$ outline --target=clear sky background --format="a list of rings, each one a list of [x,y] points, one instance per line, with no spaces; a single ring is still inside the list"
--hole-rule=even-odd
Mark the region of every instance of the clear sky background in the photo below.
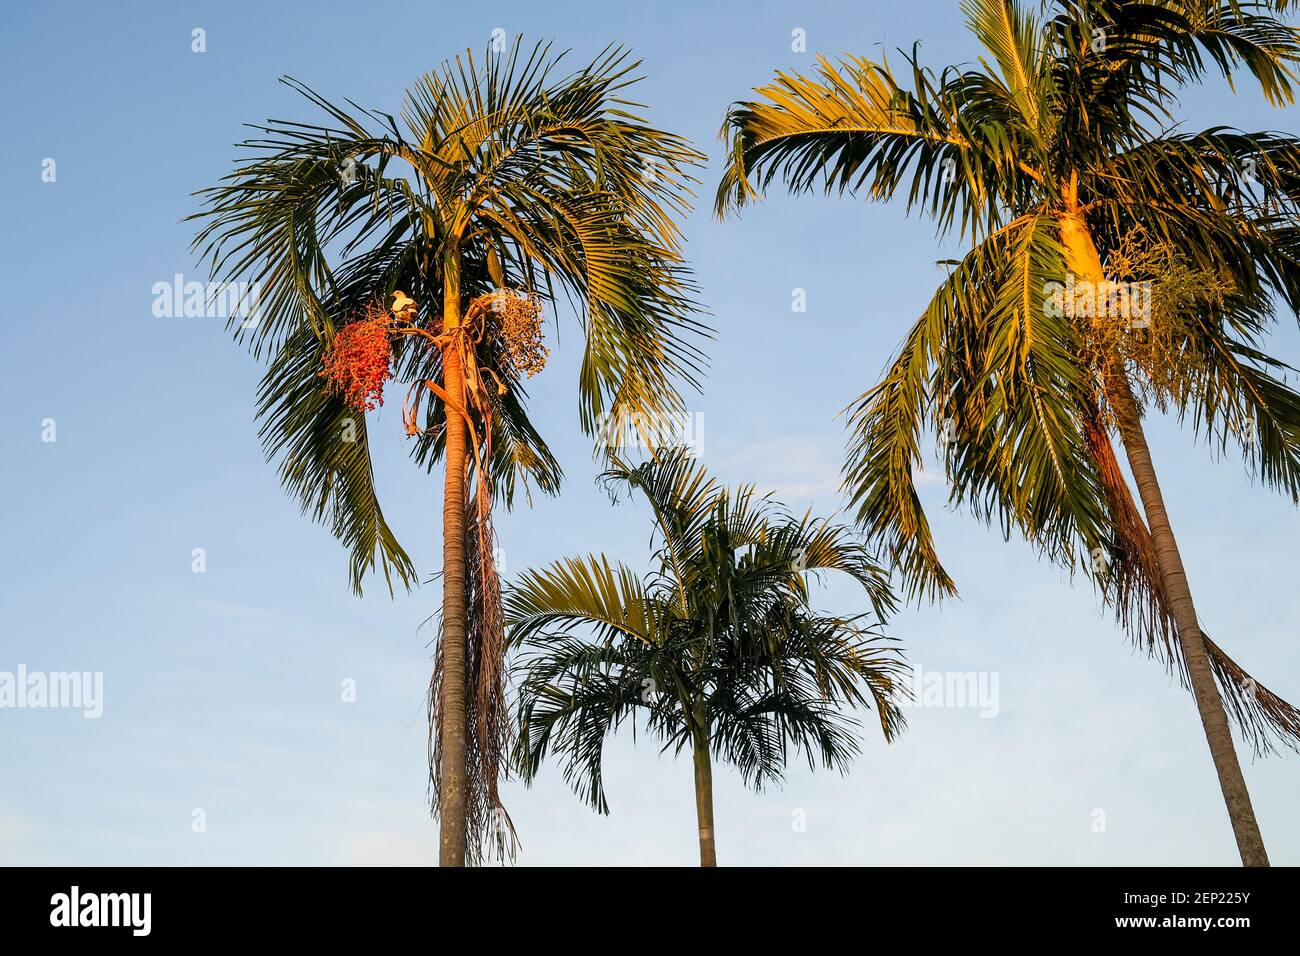
[[[30,3],[8,9],[0,40],[6,94],[0,169],[0,265],[8,295],[0,355],[0,480],[6,506],[0,555],[0,670],[103,671],[104,716],[86,721],[78,711],[0,710],[0,862],[42,864],[429,864],[437,855],[425,790],[425,712],[437,582],[392,600],[379,580],[358,600],[347,588],[345,552],[283,493],[254,433],[253,404],[259,368],[215,319],[153,317],[154,282],[207,278],[190,253],[192,193],[229,171],[244,122],[317,117],[277,76],[290,73],[328,96],[396,112],[405,87],[450,54],[485,47],[493,28],[556,41],[583,60],[610,42],[628,43],[645,60],[639,96],[661,126],[687,134],[711,156],[687,249],[718,332],[705,394],[690,401],[704,416],[704,461],[728,481],[754,480],[796,508],[835,512],[845,404],[875,381],[941,276],[933,263],[955,251],[899,207],[776,195],[725,225],[711,220],[724,109],[781,68],[809,70],[815,52],[874,54],[919,40],[931,65],[971,61],[978,53],[953,0],[876,3],[260,3]],[[752,795],[730,770],[718,770],[717,845],[722,864],[1235,864],[1237,854],[1193,701],[1158,664],[1132,652],[1090,589],[962,514],[946,513],[941,478],[924,485],[941,550],[962,591],[959,602],[900,612],[891,630],[923,670],[996,672],[1000,709],[913,708],[907,733],[887,747],[868,726],[863,754],[847,777],[794,766],[783,787]],[[1300,696],[1295,509],[1165,420],[1149,424],[1154,454],[1206,630],[1259,679],[1294,703]],[[524,843],[520,864],[690,864],[697,861],[691,767],[627,736],[608,748],[609,818],[586,809],[552,769],[529,791],[512,782],[505,796]],[[564,496],[498,519],[508,572],[592,550],[645,566],[649,525],[642,509],[609,506],[576,416],[577,329],[567,318],[551,364],[532,390],[535,417],[567,471]],[[374,419],[384,505],[426,578],[438,568],[441,482],[406,461],[396,406]],[[1300,865],[1300,756],[1255,760],[1242,759],[1272,861]],[[1296,130],[1296,115],[1215,84],[1185,94],[1186,125]],[[1300,361],[1300,338],[1289,318],[1273,344],[1282,359]],[[853,611],[855,596],[830,588],[821,604]],[[206,30],[207,53],[191,53],[192,29]],[[207,573],[191,572],[192,549],[206,549]],[[808,53],[791,51],[792,30],[806,30]],[[806,289],[807,312],[791,312],[793,289]],[[57,182],[41,181],[43,159],[57,161]],[[57,422],[57,442],[41,442],[43,419]],[[345,679],[356,681],[356,703],[340,699]],[[191,828],[195,808],[206,812],[206,833]]]

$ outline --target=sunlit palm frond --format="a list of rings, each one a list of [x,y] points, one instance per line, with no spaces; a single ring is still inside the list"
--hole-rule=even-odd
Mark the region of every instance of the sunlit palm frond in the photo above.
[[[661,609],[652,603],[637,577],[627,567],[594,556],[583,559],[568,559],[539,571],[527,571],[507,593],[504,605],[517,639],[579,623],[594,625],[603,641],[623,637],[650,643],[662,640],[664,622]]]

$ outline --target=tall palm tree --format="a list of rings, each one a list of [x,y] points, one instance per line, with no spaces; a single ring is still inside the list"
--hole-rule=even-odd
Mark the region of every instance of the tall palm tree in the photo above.
[[[886,739],[893,739],[904,723],[894,698],[901,662],[896,649],[880,634],[879,625],[894,603],[885,574],[843,526],[791,517],[748,485],[732,491],[720,486],[680,451],[634,467],[617,462],[604,476],[615,498],[621,489],[644,497],[654,516],[655,570],[642,580],[626,566],[595,555],[567,559],[524,575],[507,593],[505,604],[511,644],[525,649],[518,665],[519,762],[524,780],[535,779],[549,751],[563,758],[564,779],[599,812],[609,813],[602,776],[605,737],[642,716],[644,729],[677,753],[689,748],[693,761],[701,866],[716,866],[712,771],[715,756],[733,765],[755,790],[780,778],[791,753],[804,752],[809,763],[844,769],[858,749],[857,721],[840,707],[875,707]],[[825,615],[811,610],[806,573],[842,572],[863,588],[873,608],[871,615]]]
[[[728,114],[735,149],[718,194],[719,214],[747,202],[778,176],[795,193],[816,188],[881,200],[899,195],[966,244],[880,382],[853,404],[845,484],[869,539],[889,547],[911,597],[939,597],[956,591],[937,554],[913,478],[924,428],[939,431],[952,500],[1010,535],[1016,529],[1051,559],[1092,576],[1136,643],[1180,673],[1193,692],[1244,864],[1267,865],[1267,856],[1235,751],[1225,706],[1257,751],[1300,741],[1300,713],[1257,683],[1202,633],[1145,436],[1144,408],[1170,409],[1221,451],[1236,443],[1259,479],[1300,501],[1300,396],[1280,378],[1290,367],[1263,349],[1278,298],[1294,312],[1300,304],[1300,141],[1286,134],[1214,128],[1195,134],[1178,131],[1171,111],[1179,89],[1211,72],[1251,74],[1272,104],[1291,104],[1300,43],[1272,4],[1229,0],[1062,0],[1036,13],[1014,0],[962,0],[966,21],[986,52],[977,66],[931,72],[910,55],[901,82],[885,62],[822,60],[816,77],[782,74]],[[1143,509],[1139,512],[1110,442],[1121,440]]]
[[[518,43],[481,63],[470,52],[421,77],[407,95],[400,123],[387,113],[335,105],[293,80],[285,81],[326,114],[326,125],[271,120],[242,146],[248,155],[219,186],[201,192],[206,202],[196,243],[216,275],[252,282],[260,292],[258,321],[239,323],[235,335],[269,363],[257,402],[263,441],[288,490],[350,550],[353,587],[378,563],[390,587],[415,581],[413,565],[385,519],[375,492],[364,411],[381,404],[388,377],[410,383],[401,415],[415,460],[427,469],[445,461],[441,631],[430,695],[430,763],[443,866],[478,860],[499,809],[498,764],[508,731],[503,690],[504,643],[491,521],[493,502],[512,504],[518,486],[555,493],[562,470],[527,415],[524,381],[545,363],[541,315],[568,299],[586,336],[577,391],[581,426],[593,435],[610,415],[664,416],[683,407],[676,382],[693,382],[700,365],[692,282],[681,258],[675,218],[688,210],[690,170],[701,158],[686,140],[648,125],[639,106],[624,99],[638,65],[612,47],[575,73],[558,74],[561,59],[542,43],[527,51]]]

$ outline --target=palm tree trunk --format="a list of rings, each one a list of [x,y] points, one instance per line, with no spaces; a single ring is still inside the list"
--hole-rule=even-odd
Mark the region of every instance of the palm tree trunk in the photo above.
[[[1102,368],[1107,396],[1116,420],[1152,538],[1161,579],[1169,602],[1187,672],[1244,866],[1268,866],[1268,859],[1236,753],[1221,696],[1216,686],[1180,554],[1171,527],[1145,437],[1138,408],[1122,366]],[[1106,280],[1098,251],[1079,204],[1077,178],[1072,176],[1064,195],[1067,211],[1060,221],[1060,235],[1068,266],[1080,278],[1097,284]]]
[[[442,675],[438,713],[441,745],[439,777],[440,866],[465,866],[467,833],[467,774],[466,639],[467,605],[466,591],[465,504],[467,464],[466,424],[455,408],[446,407],[445,463],[446,467],[443,515]],[[444,330],[459,326],[460,303],[458,251],[450,250],[445,265]],[[459,347],[454,343],[443,351],[444,389],[459,401],[465,388]]]
[[[1107,375],[1107,391],[1125,448],[1127,458],[1141,498],[1154,545],[1164,587],[1168,595],[1186,668],[1244,866],[1269,866],[1267,854],[1232,739],[1230,728],[1205,648],[1181,556],[1173,534],[1133,394],[1121,369],[1111,369]]]
[[[714,829],[713,798],[711,760],[707,733],[697,733],[695,734],[694,751],[694,772],[700,855],[700,866],[705,867],[717,867]]]

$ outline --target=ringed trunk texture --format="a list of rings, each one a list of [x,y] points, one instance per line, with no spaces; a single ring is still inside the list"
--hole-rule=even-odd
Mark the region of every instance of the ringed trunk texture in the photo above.
[[[1108,399],[1114,413],[1154,545],[1162,583],[1170,603],[1187,672],[1244,866],[1269,866],[1268,858],[1235,748],[1223,703],[1213,676],[1182,560],[1172,529],[1145,436],[1138,407],[1123,368],[1116,365],[1102,370]],[[1105,279],[1098,252],[1080,213],[1063,217],[1060,232],[1070,268],[1079,277],[1096,283]],[[1067,199],[1074,202],[1078,197],[1067,195]]]
[[[446,468],[443,515],[442,679],[438,711],[441,737],[439,776],[440,866],[465,866],[467,831],[467,679],[466,624],[467,620],[465,503],[467,466],[466,424],[456,409],[446,407],[445,464]],[[457,328],[460,316],[458,263],[449,258],[445,274],[444,328]],[[443,352],[444,389],[459,401],[464,391],[464,373],[458,348],[454,345]]]
[[[697,734],[694,746],[694,772],[700,855],[700,866],[705,867],[717,867],[714,829],[712,775],[711,760],[707,735],[702,737]]]

